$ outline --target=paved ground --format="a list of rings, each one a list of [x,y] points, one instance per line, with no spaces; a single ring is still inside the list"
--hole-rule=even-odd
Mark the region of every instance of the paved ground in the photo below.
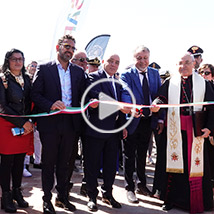
[[[113,193],[115,199],[119,201],[122,205],[122,209],[113,209],[108,205],[104,204],[101,200],[101,194],[99,194],[98,199],[98,210],[97,214],[105,214],[109,213],[114,214],[156,214],[167,213],[161,209],[163,202],[159,200],[153,198],[140,195],[136,195],[139,199],[140,203],[138,204],[131,204],[127,201],[126,196],[126,192],[124,189],[124,179],[121,171],[116,177]],[[33,169],[31,165],[30,169],[33,175],[33,176],[29,178],[23,178],[23,194],[25,198],[29,203],[30,207],[25,209],[18,209],[17,213],[39,214],[42,213],[42,199],[41,182],[40,178],[41,170],[37,169]],[[84,197],[79,194],[82,176],[82,172],[74,172],[73,178],[74,186],[70,195],[71,199],[76,207],[78,209],[73,213],[78,214],[82,214],[93,213],[87,210],[87,205],[88,199]],[[154,169],[154,165],[147,165],[147,173],[148,185],[151,190],[153,179]],[[184,211],[176,209],[172,209],[168,213],[176,214],[189,213]],[[62,214],[71,213],[60,208],[56,208],[57,214]],[[53,205],[57,193],[54,192],[53,197]],[[77,167],[81,170],[80,164],[78,160],[77,163]],[[6,213],[2,210],[0,210],[0,214]],[[208,214],[214,213],[214,212],[205,212]],[[103,180],[99,180],[100,184]]]

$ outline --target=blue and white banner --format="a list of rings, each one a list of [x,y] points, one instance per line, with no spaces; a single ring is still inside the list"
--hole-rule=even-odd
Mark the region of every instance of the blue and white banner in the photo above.
[[[87,53],[88,58],[93,58],[97,57],[101,60],[102,60],[107,46],[110,38],[110,35],[106,34],[102,34],[104,35],[100,35],[93,38],[87,45],[85,49]]]

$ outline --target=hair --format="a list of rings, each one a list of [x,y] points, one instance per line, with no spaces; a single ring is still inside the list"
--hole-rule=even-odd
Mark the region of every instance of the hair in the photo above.
[[[38,64],[38,62],[34,60],[30,61],[31,62],[27,65],[27,69],[31,64],[34,64],[32,63]]]
[[[39,64],[38,63],[37,61],[32,61],[27,65],[29,65],[33,63]]]
[[[76,57],[78,55],[84,53],[86,56],[87,58],[87,52],[83,50],[84,51],[76,51],[73,56],[72,59]]]
[[[7,70],[8,68],[9,70],[9,59],[12,55],[14,53],[20,53],[22,55],[23,59],[25,59],[24,56],[23,52],[17,49],[14,48],[12,49],[6,53],[3,65],[2,66],[2,72],[6,72]],[[23,72],[27,71],[26,70],[24,64],[23,67],[21,70]]]
[[[180,57],[182,58],[186,56],[190,56],[191,58],[193,63],[195,60],[195,59],[192,53],[191,52],[187,52],[183,55],[185,56]]]
[[[75,38],[71,35],[67,35],[69,34],[62,36],[58,41],[58,45],[61,45],[65,39],[67,39],[72,40],[75,44],[76,42]]]
[[[143,52],[149,52],[150,53],[149,47],[148,49],[146,46],[142,45],[138,46],[137,47],[134,51],[134,57],[136,53]]]
[[[203,64],[199,69],[199,73],[205,69],[209,68],[211,72],[212,77],[214,77],[214,66],[211,64]]]

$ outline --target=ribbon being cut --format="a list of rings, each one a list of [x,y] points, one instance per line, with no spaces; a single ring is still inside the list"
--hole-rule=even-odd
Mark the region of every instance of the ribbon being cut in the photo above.
[[[179,104],[167,104],[149,105],[139,105],[121,102],[115,101],[107,101],[94,99],[94,100],[91,101],[84,105],[83,109],[80,107],[67,107],[63,110],[55,110],[48,113],[47,112],[35,114],[25,115],[10,115],[2,113],[0,113],[0,116],[15,117],[33,117],[31,118],[38,117],[42,117],[55,115],[60,114],[77,114],[83,112],[85,112],[89,106],[95,103],[103,103],[111,105],[117,105],[120,107],[129,107],[137,111],[142,109],[143,108],[150,108],[155,106],[159,106],[161,108],[176,108],[190,106],[212,105],[214,104],[214,101],[200,102],[189,103]]]

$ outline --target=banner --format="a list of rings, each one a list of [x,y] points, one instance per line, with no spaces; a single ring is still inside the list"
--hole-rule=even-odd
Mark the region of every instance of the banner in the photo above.
[[[110,38],[110,35],[106,34],[102,34],[104,35],[100,35],[95,37],[87,44],[85,49],[87,53],[88,58],[91,59],[95,59],[93,58],[97,57],[101,60],[103,60],[103,57],[107,46]]]
[[[80,26],[80,23],[84,21],[86,15],[90,0],[60,0],[60,4],[64,4],[64,9],[63,7],[62,11],[59,16],[58,20],[56,24],[55,31],[53,38],[51,51],[50,55],[50,59],[52,60],[56,58],[56,46],[59,38],[67,34],[72,34],[73,36],[73,32],[77,31],[77,25],[79,30]]]

